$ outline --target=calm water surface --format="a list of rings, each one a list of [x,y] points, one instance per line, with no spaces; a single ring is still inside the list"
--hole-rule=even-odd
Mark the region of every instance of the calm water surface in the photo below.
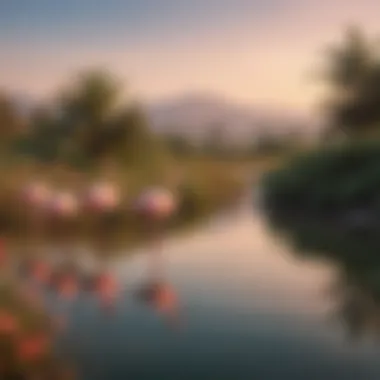
[[[85,380],[164,379],[244,380],[299,379],[312,380],[349,379],[380,380],[379,346],[372,338],[356,344],[349,340],[345,328],[333,314],[336,307],[334,298],[328,297],[327,289],[336,276],[337,268],[313,261],[297,259],[286,244],[277,239],[267,230],[259,211],[252,211],[249,205],[244,205],[237,210],[196,231],[171,239],[165,243],[161,275],[175,290],[179,299],[179,311],[177,324],[172,324],[148,305],[140,302],[135,295],[137,290],[151,279],[151,252],[141,251],[130,258],[120,259],[112,265],[116,276],[127,285],[125,295],[112,316],[102,313],[93,301],[83,298],[70,307],[71,327],[61,348],[67,348],[76,358]]]

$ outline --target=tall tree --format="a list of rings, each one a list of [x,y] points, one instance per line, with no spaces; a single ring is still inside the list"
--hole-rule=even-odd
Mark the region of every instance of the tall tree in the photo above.
[[[380,121],[380,92],[378,89],[380,86],[380,62],[378,52],[375,45],[365,35],[361,30],[356,27],[350,27],[346,32],[343,42],[339,45],[332,46],[328,49],[326,77],[330,90],[326,106],[330,122],[330,127],[332,131],[340,131],[349,136],[360,136],[378,129],[378,124]]]
[[[82,74],[74,84],[65,92],[60,105],[60,120],[61,128],[71,137],[72,149],[77,155],[81,154],[91,161],[99,163],[103,160],[116,160],[133,163],[145,161],[147,156],[153,157],[158,151],[158,143],[148,127],[144,114],[136,104],[130,102],[126,104],[122,101],[122,89],[115,78],[106,72],[97,70]]]
[[[9,143],[21,133],[25,125],[24,121],[19,112],[16,105],[9,96],[4,93],[0,93],[0,142],[2,146],[3,146]]]

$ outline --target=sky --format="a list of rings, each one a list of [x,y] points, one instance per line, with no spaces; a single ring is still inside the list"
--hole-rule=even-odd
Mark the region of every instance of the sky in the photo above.
[[[319,0],[33,0],[0,0],[0,87],[13,92],[26,94],[38,98],[47,98],[53,95],[79,71],[88,68],[104,67],[120,78],[131,95],[143,101],[153,102],[190,93],[208,93],[221,95],[241,104],[273,103],[295,109],[309,110],[317,104],[322,89],[313,76],[322,63],[322,53],[327,44],[339,41],[346,26],[353,23],[363,27],[369,34],[380,34],[378,19],[380,4],[379,0],[331,0],[323,2]]]

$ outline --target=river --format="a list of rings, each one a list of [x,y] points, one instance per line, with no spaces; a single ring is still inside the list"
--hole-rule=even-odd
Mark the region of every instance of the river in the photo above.
[[[259,210],[253,210],[249,202],[245,202],[239,208],[217,218],[211,223],[168,239],[164,245],[160,274],[175,291],[178,298],[178,313],[174,324],[147,304],[140,302],[136,296],[136,289],[151,279],[151,252],[144,249],[124,259],[118,259],[112,265],[115,276],[126,285],[125,294],[112,315],[103,314],[93,301],[84,297],[71,304],[69,329],[60,349],[66,348],[76,360],[80,374],[84,380],[123,380],[127,379],[150,380],[285,380],[337,380],[379,380],[380,376],[379,348],[376,341],[371,339],[356,343],[348,339],[346,329],[334,315],[336,306],[333,298],[329,297],[327,289],[336,276],[337,268],[330,264],[297,258],[287,244],[268,230]]]

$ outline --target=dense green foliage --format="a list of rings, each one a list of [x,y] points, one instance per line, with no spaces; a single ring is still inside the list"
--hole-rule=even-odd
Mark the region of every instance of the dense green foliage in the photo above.
[[[284,167],[268,174],[264,180],[264,185],[267,204],[272,207],[290,210],[317,211],[334,211],[360,207],[380,207],[380,143],[375,141],[345,145],[318,150],[295,158]]]
[[[14,136],[12,145],[16,153],[30,156],[39,160],[61,162],[77,167],[84,165],[88,167],[99,165],[106,160],[129,167],[137,164],[146,164],[146,156],[140,152],[149,152],[149,160],[156,163],[159,156],[164,154],[163,150],[158,141],[149,130],[143,113],[137,103],[123,101],[121,88],[116,80],[106,72],[98,71],[91,71],[80,75],[76,81],[61,92],[56,101],[48,107],[41,107],[34,110],[28,118],[28,130],[20,136]],[[12,106],[8,104],[8,112],[0,112],[2,128],[11,133],[16,123],[10,117]]]
[[[363,208],[377,210],[380,206],[380,143],[377,137],[380,131],[380,57],[378,49],[358,28],[351,28],[347,31],[343,43],[330,49],[326,72],[330,93],[326,101],[329,125],[328,136],[336,136],[345,137],[342,144],[330,144],[325,141],[317,150],[295,158],[280,169],[266,176],[264,182],[266,203],[274,210],[284,210],[301,212],[338,213],[344,210]]]

